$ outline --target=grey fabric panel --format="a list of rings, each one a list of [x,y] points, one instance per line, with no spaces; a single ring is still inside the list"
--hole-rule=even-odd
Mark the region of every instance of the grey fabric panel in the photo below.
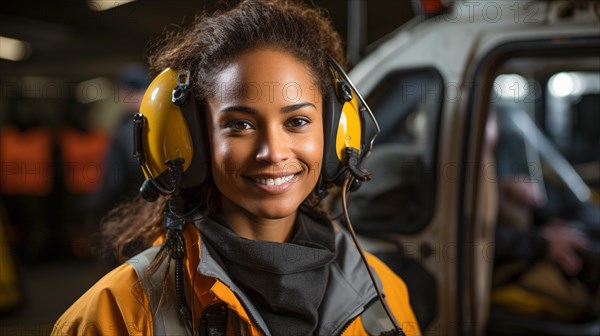
[[[135,270],[139,280],[146,293],[149,298],[153,321],[153,335],[178,335],[185,336],[186,332],[184,324],[179,315],[175,298],[174,279],[172,271],[167,278],[167,284],[166,289],[173,295],[159,295],[163,293],[154,293],[154,288],[159,288],[164,276],[168,264],[164,262],[150,278],[144,277],[144,273],[150,263],[154,258],[158,252],[160,247],[156,246],[149,249],[133,257],[127,261]],[[168,270],[174,270],[175,264],[173,260]]]
[[[346,234],[340,232],[336,232],[336,239],[337,257],[334,263],[331,271],[330,278],[323,303],[319,310],[320,321],[317,330],[317,335],[329,335],[341,333],[348,323],[361,314],[366,306],[375,299],[377,295],[366,269],[353,243]]]

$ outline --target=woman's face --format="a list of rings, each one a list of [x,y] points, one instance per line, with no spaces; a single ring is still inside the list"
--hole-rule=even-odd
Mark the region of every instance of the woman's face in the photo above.
[[[256,219],[282,219],[294,216],[299,206],[314,188],[319,177],[323,151],[322,97],[307,67],[301,62],[289,54],[271,49],[255,49],[239,55],[223,70],[217,74],[215,84],[216,94],[208,100],[208,130],[212,151],[212,169],[215,182],[222,196],[221,206],[228,211],[237,211]]]

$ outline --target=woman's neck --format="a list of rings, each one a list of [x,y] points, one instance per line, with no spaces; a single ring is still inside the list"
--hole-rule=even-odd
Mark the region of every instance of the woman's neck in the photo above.
[[[291,240],[293,234],[293,230],[296,219],[297,212],[283,218],[271,219],[258,217],[229,201],[223,200],[222,207],[223,214],[234,231],[241,237],[253,240],[260,240],[276,242],[287,242]]]

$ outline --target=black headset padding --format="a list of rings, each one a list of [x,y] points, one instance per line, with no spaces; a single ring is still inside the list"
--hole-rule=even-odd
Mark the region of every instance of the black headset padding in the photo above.
[[[203,110],[193,97],[190,92],[189,96],[185,103],[180,106],[181,110],[190,134],[193,148],[192,162],[188,168],[184,173],[181,182],[181,187],[185,189],[196,187],[203,183],[206,178],[208,169],[207,165],[211,162],[208,153],[206,130],[206,121],[202,112]]]
[[[324,147],[324,155],[322,165],[321,176],[322,182],[327,187],[334,185],[341,185],[346,175],[347,168],[339,159],[337,154],[336,143],[337,133],[343,105],[336,93],[335,85],[336,87],[335,78],[329,88],[328,96],[324,97],[323,108]]]

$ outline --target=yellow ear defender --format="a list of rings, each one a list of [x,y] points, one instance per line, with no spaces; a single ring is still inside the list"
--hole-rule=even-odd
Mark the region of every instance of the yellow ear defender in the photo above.
[[[178,71],[168,68],[155,78],[147,89],[142,101],[139,113],[134,117],[134,155],[138,160],[146,179],[140,190],[143,197],[149,201],[155,200],[159,194],[171,194],[180,189],[189,189],[199,186],[207,176],[208,160],[202,109],[192,96],[189,71]],[[374,139],[379,133],[379,127],[371,111],[338,63],[329,57],[328,68],[332,77],[332,84],[323,108],[325,146],[319,186],[319,193],[324,194],[327,188],[335,185],[340,186],[349,175],[354,179],[354,190],[371,175],[361,167],[362,160],[371,152]],[[365,142],[366,133],[374,135]]]
[[[341,67],[333,58],[329,57],[328,66],[332,76],[332,82],[328,98],[324,104],[324,135],[325,139],[324,160],[321,175],[322,182],[321,191],[332,185],[341,186],[349,175],[354,178],[351,189],[355,190],[360,186],[360,182],[370,180],[370,175],[362,166],[362,160],[370,154],[375,139],[380,131],[378,124],[370,109]],[[371,138],[365,141],[367,133],[374,134]]]
[[[191,88],[189,84],[190,76],[189,71],[176,71],[169,68],[158,75],[148,87],[141,102],[140,111],[134,118],[134,155],[138,160],[146,179],[140,190],[144,198],[149,201],[155,200],[159,193],[164,195],[174,193],[178,188],[187,189],[200,185],[204,181],[206,174],[206,151],[204,146],[203,117],[199,112],[200,108],[191,94]]]

